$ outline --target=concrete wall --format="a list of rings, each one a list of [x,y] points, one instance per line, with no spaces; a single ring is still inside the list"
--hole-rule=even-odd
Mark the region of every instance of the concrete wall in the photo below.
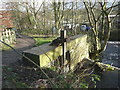
[[[69,50],[70,51],[71,61],[70,60],[71,64],[70,67],[71,65],[71,69],[73,69],[76,64],[81,61],[82,61],[83,58],[89,58],[89,50],[88,52],[89,48],[89,44],[87,42],[87,35],[78,35],[80,36],[76,36],[78,37],[76,38],[71,37],[74,39],[72,40],[68,43],[67,44],[67,50]]]
[[[34,61],[39,65],[41,66],[39,67],[49,67],[51,66],[51,62],[55,61],[58,57],[59,56],[63,55],[62,54],[62,46],[57,47],[53,46],[49,46],[49,44],[43,44],[45,45],[41,45],[41,46],[30,49],[23,52],[24,55],[28,57]],[[87,35],[77,35],[79,36],[70,37],[71,41],[70,39],[70,42],[67,42],[67,51],[69,51],[70,57],[69,56],[70,60],[70,68],[73,69],[75,65],[79,62],[84,58],[89,58],[88,47],[89,49],[89,44],[87,42]],[[25,59],[24,57],[24,61],[28,61]],[[68,60],[65,60],[65,62],[68,62]]]

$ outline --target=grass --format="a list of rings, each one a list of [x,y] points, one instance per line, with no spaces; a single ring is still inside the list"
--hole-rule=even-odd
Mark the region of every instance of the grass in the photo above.
[[[50,43],[54,38],[34,38],[36,42],[35,45],[35,46],[39,46],[46,43]],[[0,51],[10,50],[11,48],[5,45],[1,45],[3,46],[0,46]],[[13,45],[9,45],[13,47],[15,46]]]
[[[0,46],[0,51],[4,51],[12,49],[11,48],[5,45],[4,44],[1,48]],[[13,45],[9,45],[13,47],[15,46]]]
[[[39,46],[46,43],[50,43],[54,38],[34,38],[36,42],[35,45],[35,46]]]

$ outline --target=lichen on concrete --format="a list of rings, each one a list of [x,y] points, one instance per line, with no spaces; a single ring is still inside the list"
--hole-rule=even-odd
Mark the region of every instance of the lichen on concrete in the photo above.
[[[38,65],[40,65],[40,67],[50,67],[51,65],[51,63],[52,61],[57,59],[59,57],[57,56],[62,56],[62,46],[57,46],[59,47],[53,46],[49,46],[49,42],[48,44],[45,44],[38,47],[33,48],[29,50],[24,51],[23,54],[26,54],[27,52],[27,57],[28,57],[32,60],[36,62],[37,62]],[[70,65],[71,63],[70,67],[71,65],[70,69],[73,69],[76,64],[81,61],[82,61],[83,58],[89,58],[89,53],[88,48],[89,50],[89,44],[87,42],[87,35],[78,35],[76,36],[70,37],[71,41],[69,42],[67,42],[67,47],[66,45],[67,49],[66,47],[67,51],[71,52],[70,53],[70,58],[71,62]],[[37,58],[33,57],[30,56],[34,56],[33,55],[35,56],[35,54]]]

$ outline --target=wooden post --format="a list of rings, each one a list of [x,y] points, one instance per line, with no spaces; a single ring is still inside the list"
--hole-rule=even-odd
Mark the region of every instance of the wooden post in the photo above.
[[[66,30],[61,30],[60,35],[62,42],[63,40],[62,47],[62,53],[63,57],[62,55],[62,61],[63,69],[64,71],[63,72],[65,71],[64,67],[64,63],[66,58],[66,42],[64,42],[64,40],[66,37]]]

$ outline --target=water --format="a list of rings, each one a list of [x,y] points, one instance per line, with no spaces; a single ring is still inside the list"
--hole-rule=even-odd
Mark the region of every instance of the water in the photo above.
[[[102,59],[102,63],[109,64],[113,66],[119,67],[120,69],[120,42],[115,41],[117,42],[111,42],[111,41],[107,43],[107,47],[105,51],[104,50],[102,57],[103,55]]]
[[[110,41],[107,43],[107,47],[105,51],[103,52],[102,57],[102,63],[109,64],[113,66],[118,67],[120,68],[120,42],[115,41],[115,42]],[[120,90],[120,71],[116,70],[114,71],[108,71],[103,73],[101,77],[101,81],[99,82],[97,82],[97,88],[119,88]]]

